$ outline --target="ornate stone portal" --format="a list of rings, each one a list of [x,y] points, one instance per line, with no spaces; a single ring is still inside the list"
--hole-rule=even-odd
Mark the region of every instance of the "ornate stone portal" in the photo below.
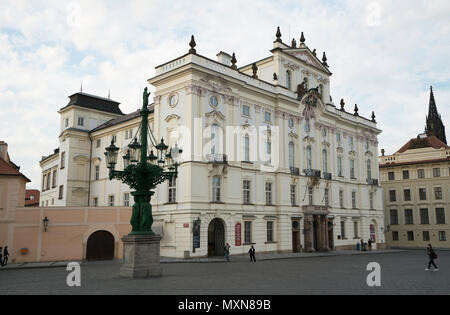
[[[329,224],[330,220],[328,217],[329,211],[328,207],[320,206],[303,206],[303,210],[305,214],[304,226],[305,248],[305,252],[312,252],[316,251],[321,252],[327,251],[331,249],[329,238],[330,238],[330,231]],[[331,231],[331,238],[332,236],[332,229]]]

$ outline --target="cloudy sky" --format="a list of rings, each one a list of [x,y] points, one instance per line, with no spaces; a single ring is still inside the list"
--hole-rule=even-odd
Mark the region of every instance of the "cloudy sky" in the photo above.
[[[32,181],[27,188],[40,188],[40,171],[38,160],[58,147],[59,117],[57,110],[66,105],[70,94],[79,91],[81,81],[85,92],[106,97],[111,89],[111,98],[120,102],[122,111],[127,113],[137,109],[146,80],[154,75],[154,67],[187,52],[190,35],[195,33],[198,53],[214,59],[219,50],[236,53],[239,65],[244,65],[268,56],[273,43],[276,26],[280,26],[284,41],[289,43],[293,36],[298,41],[302,30],[305,35],[307,45],[321,54],[326,51],[331,72],[331,94],[335,101],[344,98],[349,107],[358,104],[361,115],[368,117],[374,109],[379,127],[383,132],[380,137],[380,149],[385,147],[387,154],[393,153],[410,138],[423,131],[429,96],[429,86],[433,85],[438,108],[446,126],[450,131],[450,0],[312,1],[306,0],[284,1],[234,1],[172,0],[158,1],[140,0],[130,1],[98,0],[78,1],[0,0],[0,140],[8,142],[11,158]]]

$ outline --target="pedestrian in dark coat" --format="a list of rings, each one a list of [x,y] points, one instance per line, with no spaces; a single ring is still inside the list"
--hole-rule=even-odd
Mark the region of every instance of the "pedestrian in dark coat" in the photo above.
[[[434,261],[434,259],[437,259],[437,255],[432,247],[431,243],[430,245],[429,243],[427,246],[427,254],[429,257],[429,259],[428,268],[427,268],[424,270],[429,271],[432,264],[435,267],[434,271],[438,271],[439,269],[436,265]]]
[[[368,248],[370,252],[372,249],[372,241],[373,240],[369,239],[367,245],[368,243]]]
[[[230,247],[229,243],[226,243],[225,247],[224,248],[225,256],[227,261],[230,261]]]
[[[0,266],[3,266],[2,251],[3,253],[2,249],[3,251],[3,247],[0,247]]]
[[[3,251],[3,264],[1,265],[6,266],[8,262],[8,258],[9,254],[7,247],[8,248],[6,245]]]
[[[255,255],[255,249],[253,245],[252,245],[248,252],[250,256],[250,261],[252,261],[256,262]]]

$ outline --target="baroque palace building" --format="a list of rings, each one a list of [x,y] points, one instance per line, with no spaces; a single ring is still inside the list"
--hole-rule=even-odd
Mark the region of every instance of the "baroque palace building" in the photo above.
[[[302,32],[299,44],[293,39],[291,45],[283,43],[278,29],[270,56],[243,67],[237,67],[236,55],[219,52],[215,61],[197,53],[195,41],[192,36],[188,53],[156,67],[156,75],[147,81],[155,90],[149,123],[157,139],[163,138],[169,146],[178,145],[183,151],[178,179],[160,184],[152,200],[155,231],[162,234],[161,255],[174,257],[222,255],[225,242],[231,244],[231,254],[246,254],[251,244],[260,252],[324,251],[331,249],[354,248],[358,239],[371,239],[379,246],[384,245],[384,220],[381,188],[378,181],[378,130],[374,114],[368,119],[359,115],[357,104],[351,112],[347,111],[343,99],[337,108],[330,95],[330,72],[325,52],[321,61],[307,46]],[[140,112],[123,115],[117,102],[80,92],[72,95],[68,104],[59,111],[61,118],[60,146],[53,154],[41,159],[42,177],[41,206],[90,207],[125,207],[133,205],[129,187],[109,178],[104,159],[105,148],[113,140],[125,155],[126,146],[138,135]],[[117,168],[124,167],[121,158]]]
[[[446,143],[445,129],[437,110],[432,88],[430,90],[429,113],[426,120],[425,132],[410,140],[393,155],[384,155],[384,149],[380,158],[380,172],[384,195],[386,226],[386,241],[389,246],[396,247],[424,247],[429,243],[438,248],[450,248],[450,241],[448,237],[450,230],[448,220],[450,213],[450,148]]]

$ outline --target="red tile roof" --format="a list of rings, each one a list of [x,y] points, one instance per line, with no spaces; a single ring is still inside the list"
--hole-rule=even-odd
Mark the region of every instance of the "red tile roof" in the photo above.
[[[0,158],[0,175],[22,176],[26,179],[27,182],[32,182],[24,175],[15,167],[11,164]]]
[[[40,198],[40,192],[39,190],[31,189],[30,190],[26,190],[25,197],[25,206],[39,206]],[[34,198],[33,200],[29,197],[34,196]]]
[[[446,149],[450,149],[450,147],[444,143],[435,136],[428,136],[428,137],[421,139],[423,138],[414,138],[410,140],[395,153],[402,153],[410,149],[422,148],[427,147],[431,147],[435,149],[445,148]]]

